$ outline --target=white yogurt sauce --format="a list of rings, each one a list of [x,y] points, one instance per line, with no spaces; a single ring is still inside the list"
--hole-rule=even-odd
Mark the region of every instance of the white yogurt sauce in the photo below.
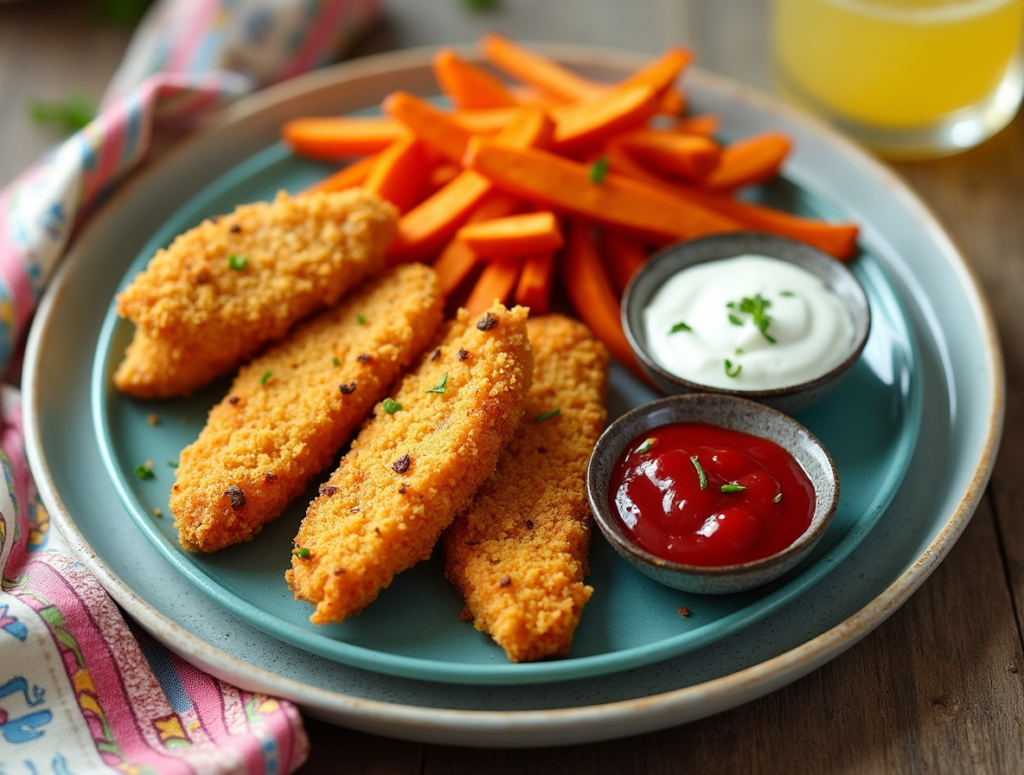
[[[745,255],[691,266],[670,277],[654,296],[643,313],[649,353],[664,369],[686,380],[718,388],[742,390],[762,390],[790,386],[819,377],[841,363],[848,356],[854,333],[852,317],[842,302],[817,276],[788,262],[760,255]]]

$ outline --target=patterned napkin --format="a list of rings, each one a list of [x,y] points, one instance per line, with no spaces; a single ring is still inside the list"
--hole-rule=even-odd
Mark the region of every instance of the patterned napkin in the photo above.
[[[241,690],[214,679],[170,653],[123,619],[119,610],[88,571],[70,555],[39,502],[26,461],[18,392],[5,384],[0,397],[0,583],[0,773],[83,775],[87,773],[289,773],[305,761],[308,745],[297,710],[288,703]],[[100,116],[0,192],[0,373],[9,370],[42,292],[74,234],[94,204],[168,134],[181,134],[236,97],[325,63],[376,14],[376,0],[161,0],[144,19],[103,101]]]

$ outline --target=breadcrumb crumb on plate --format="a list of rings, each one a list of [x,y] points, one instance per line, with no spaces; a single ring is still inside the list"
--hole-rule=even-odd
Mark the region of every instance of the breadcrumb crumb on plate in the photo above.
[[[346,191],[294,197],[280,191],[275,200],[240,206],[232,214],[206,221],[176,237],[167,249],[160,249],[117,299],[117,312],[135,323],[137,336],[113,378],[119,389],[138,398],[160,398],[187,394],[243,362],[267,343],[281,338],[295,322],[330,304],[382,267],[384,252],[395,231],[397,215],[393,206],[360,189]]]
[[[526,330],[527,309],[495,305],[482,316],[471,318],[464,309],[422,357],[416,369],[406,377],[393,398],[403,408],[390,414],[380,404],[319,496],[310,505],[295,542],[297,550],[308,549],[306,557],[295,555],[286,577],[296,596],[317,606],[310,620],[317,625],[340,621],[364,608],[402,571],[429,557],[442,531],[468,503],[482,482],[493,473],[498,457],[519,424],[533,372],[533,358]],[[470,354],[460,360],[462,350]]]
[[[196,441],[183,450],[169,501],[183,547],[209,552],[249,539],[284,509],[335,456],[395,380],[430,343],[442,321],[443,300],[437,275],[430,267],[408,263],[364,285],[339,306],[330,309],[297,326],[288,337],[242,368],[224,399],[211,410],[206,425]]]
[[[514,663],[568,653],[584,607],[594,590],[584,582],[590,533],[590,512],[587,502],[584,472],[605,423],[609,354],[582,323],[559,315],[529,319],[528,328],[536,366],[522,424],[501,456],[494,475],[482,485],[470,505],[442,535],[447,577],[466,599],[466,615],[480,631],[488,633]]]

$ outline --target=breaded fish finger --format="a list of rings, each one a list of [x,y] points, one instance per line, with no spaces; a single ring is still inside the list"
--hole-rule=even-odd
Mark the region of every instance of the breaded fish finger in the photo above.
[[[414,372],[407,375],[394,397],[401,409],[379,405],[348,453],[309,508],[296,539],[296,550],[287,579],[296,597],[317,605],[310,621],[317,624],[340,621],[373,601],[398,573],[429,557],[441,532],[468,503],[479,486],[492,473],[500,453],[518,426],[531,380],[533,362],[526,330],[526,308],[507,310],[497,303],[484,316],[471,319],[464,309],[447,326],[437,345],[427,350]]]
[[[282,337],[293,324],[320,308],[333,304],[346,292],[382,267],[383,255],[396,227],[396,212],[392,206],[361,190],[290,197],[282,191],[273,202],[240,206],[230,215],[207,221],[177,237],[170,246],[157,252],[143,272],[117,297],[119,314],[134,321],[139,336],[154,341],[133,344],[115,375],[115,383],[123,392],[146,398],[185,394],[240,364],[267,343]],[[158,358],[169,353],[188,367],[162,381],[173,370],[161,364]]]
[[[210,552],[249,539],[283,510],[330,461],[397,378],[434,338],[443,316],[443,299],[436,273],[427,266],[412,264],[401,266],[363,286],[345,302],[299,325],[290,335],[241,370],[224,400],[212,409],[206,425],[195,442],[182,451],[169,502],[183,547]]]
[[[469,508],[445,531],[442,540],[446,561],[446,575],[466,599],[466,612],[478,629],[491,635],[513,663],[568,653],[583,608],[594,590],[584,583],[590,530],[590,514],[585,491],[585,468],[606,420],[607,352],[583,324],[559,315],[530,319],[528,329],[535,360],[534,378],[522,425],[500,457],[495,474],[482,485]]]

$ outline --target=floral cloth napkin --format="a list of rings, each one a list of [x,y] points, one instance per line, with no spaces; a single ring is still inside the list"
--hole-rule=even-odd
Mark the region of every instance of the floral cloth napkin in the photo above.
[[[128,622],[90,573],[70,555],[39,502],[26,461],[18,391],[5,384],[0,397],[0,571],[0,774],[81,775],[88,773],[289,773],[305,761],[308,745],[297,710],[290,703],[243,691],[214,679],[169,652]],[[97,200],[142,159],[163,134],[181,133],[238,96],[325,63],[376,14],[376,0],[159,0],[142,22],[93,122],[49,154],[0,193],[0,369],[9,373],[38,301],[75,232]]]

